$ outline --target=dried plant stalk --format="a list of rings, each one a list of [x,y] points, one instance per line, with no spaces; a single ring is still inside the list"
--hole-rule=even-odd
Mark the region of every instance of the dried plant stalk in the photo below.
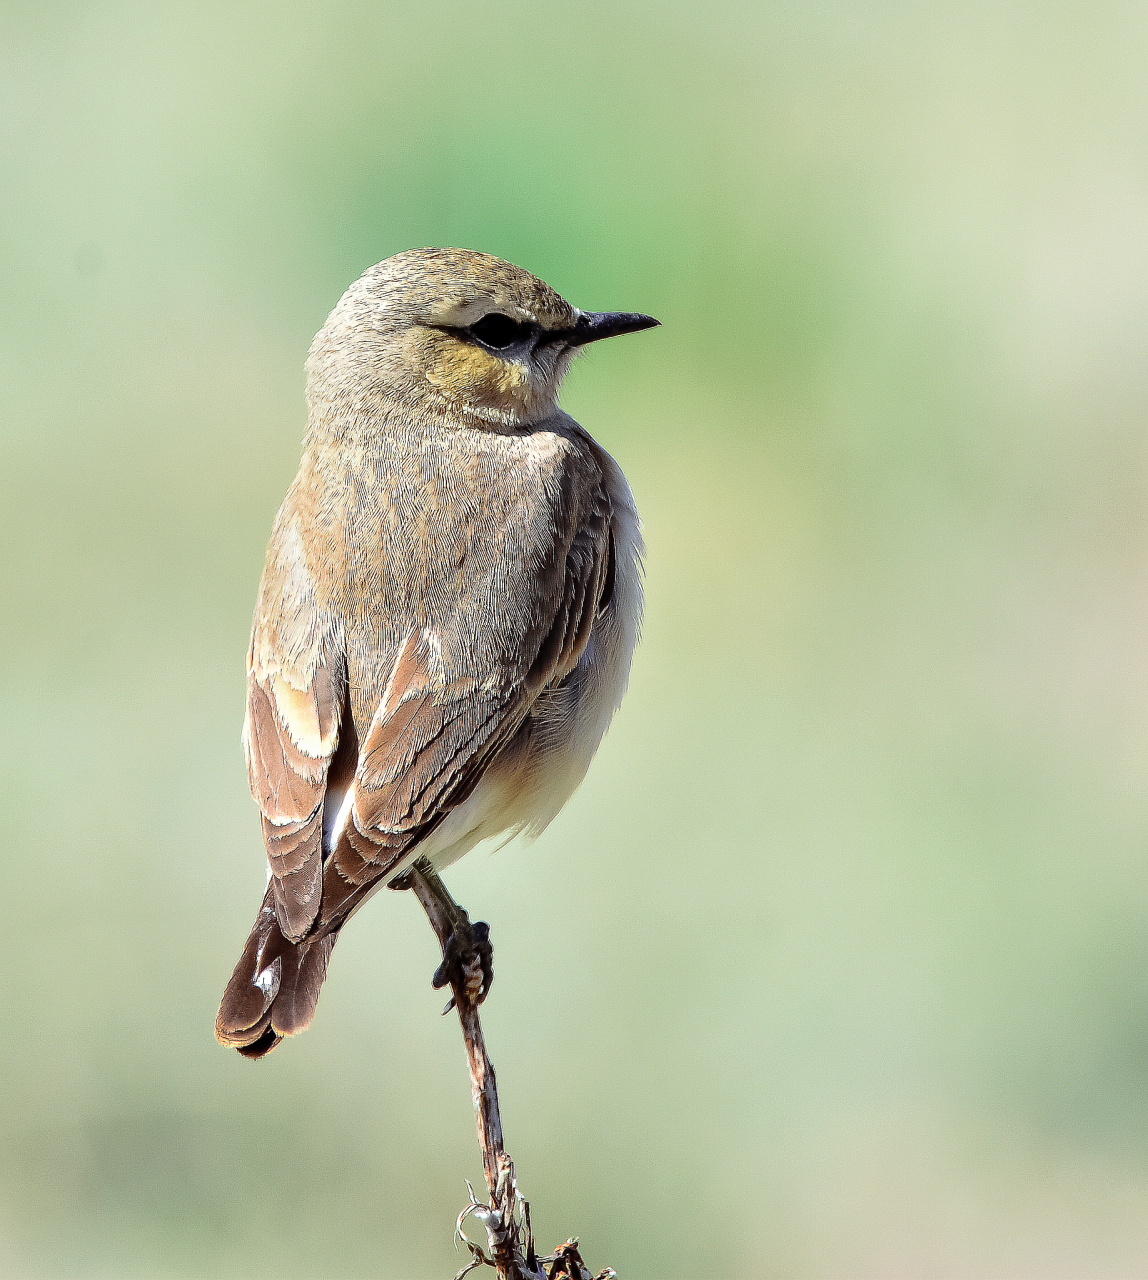
[[[474,1268],[488,1264],[496,1269],[499,1280],[607,1280],[616,1274],[608,1268],[593,1277],[582,1261],[574,1238],[543,1258],[535,1252],[528,1202],[519,1193],[513,1164],[504,1147],[495,1072],[486,1049],[475,997],[482,979],[476,965],[466,972],[450,975],[450,983],[466,1049],[479,1144],[490,1203],[479,1202],[468,1182],[471,1203],[461,1212],[455,1227],[458,1239],[471,1253],[471,1261],[460,1271],[457,1280]],[[422,859],[408,872],[407,882],[424,908],[445,956],[452,934],[465,937],[472,928],[466,911],[455,902],[428,861]],[[468,1218],[475,1217],[486,1230],[487,1250],[466,1237],[463,1229]]]

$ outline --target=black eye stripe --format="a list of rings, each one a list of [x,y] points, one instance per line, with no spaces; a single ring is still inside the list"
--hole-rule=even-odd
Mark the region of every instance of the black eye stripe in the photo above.
[[[476,341],[493,350],[504,350],[519,343],[527,341],[533,336],[535,329],[534,325],[517,321],[501,313],[491,312],[470,326],[468,332]]]

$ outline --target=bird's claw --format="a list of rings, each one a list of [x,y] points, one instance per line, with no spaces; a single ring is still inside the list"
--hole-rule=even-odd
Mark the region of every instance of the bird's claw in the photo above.
[[[489,936],[489,924],[481,921],[471,924],[467,921],[455,927],[447,941],[442,960],[432,977],[432,986],[437,990],[449,984],[461,991],[472,1004],[480,1004],[485,1000],[493,981],[493,950]],[[448,1013],[455,1003],[453,995],[443,1012]]]

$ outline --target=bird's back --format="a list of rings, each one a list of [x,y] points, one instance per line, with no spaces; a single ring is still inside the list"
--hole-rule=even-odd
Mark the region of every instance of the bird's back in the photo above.
[[[298,549],[318,597],[319,612],[330,617],[344,647],[351,708],[357,730],[362,737],[382,697],[395,654],[413,627],[427,632],[438,656],[438,677],[444,684],[474,670],[513,670],[551,620],[561,592],[566,558],[583,526],[609,503],[597,449],[571,420],[562,415],[526,432],[498,433],[460,426],[448,431],[436,425],[388,431],[366,448],[309,451],[279,519],[299,526]],[[283,570],[269,550],[266,610],[274,612],[275,592],[284,601]]]

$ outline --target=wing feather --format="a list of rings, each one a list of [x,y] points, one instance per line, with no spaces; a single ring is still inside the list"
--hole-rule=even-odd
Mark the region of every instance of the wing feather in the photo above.
[[[489,762],[520,728],[539,692],[571,672],[586,648],[606,578],[609,556],[610,505],[603,491],[579,528],[565,554],[561,582],[547,615],[541,618],[533,639],[520,647],[518,661],[472,670],[465,678],[445,679],[437,672],[444,639],[424,631],[410,631],[401,645],[381,701],[362,746],[346,834],[333,853],[332,866],[349,885],[365,886],[388,872],[455,807],[469,797]]]
[[[322,817],[327,773],[337,742],[339,708],[329,665],[317,664],[308,682],[289,678],[282,672],[249,671],[247,714],[244,733],[250,788],[260,808],[264,841],[272,878],[273,897],[283,936],[296,941],[306,933],[319,911],[322,875]]]

